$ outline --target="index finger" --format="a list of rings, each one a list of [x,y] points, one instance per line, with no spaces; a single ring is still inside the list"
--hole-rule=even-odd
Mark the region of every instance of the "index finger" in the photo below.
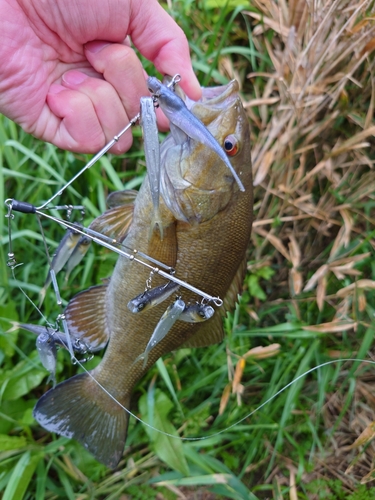
[[[152,61],[159,72],[163,74],[173,75],[177,73],[181,74],[181,81],[180,85],[189,97],[194,100],[198,100],[201,96],[201,88],[193,70],[190,57],[188,41],[182,30],[159,4],[154,0],[141,0],[137,2],[133,2],[132,8],[133,12],[130,18],[129,33],[135,46],[148,60]]]

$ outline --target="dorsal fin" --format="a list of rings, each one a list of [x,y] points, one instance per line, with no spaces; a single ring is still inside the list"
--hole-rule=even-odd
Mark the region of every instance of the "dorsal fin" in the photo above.
[[[103,285],[95,286],[77,294],[69,303],[65,311],[65,316],[67,321],[70,334],[85,343],[91,351],[96,351],[104,348],[108,341],[110,336],[110,332],[107,325],[105,309],[106,309],[106,299],[107,284]]]

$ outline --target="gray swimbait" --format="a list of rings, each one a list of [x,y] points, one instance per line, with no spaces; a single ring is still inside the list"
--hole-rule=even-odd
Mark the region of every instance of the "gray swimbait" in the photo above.
[[[143,366],[145,367],[147,363],[148,359],[149,352],[166,336],[171,329],[174,324],[179,318],[181,314],[184,310],[186,306],[184,301],[178,298],[174,303],[169,306],[160,319],[147,345],[145,351],[141,355],[137,357],[134,363],[142,359],[144,360]]]
[[[57,352],[56,345],[53,336],[46,330],[39,334],[36,341],[36,345],[40,360],[45,369],[48,370],[50,374],[49,378],[53,383],[54,388],[56,384],[56,370]]]
[[[67,281],[71,272],[81,261],[86,254],[89,248],[91,242],[90,238],[82,234],[78,242],[70,256],[66,264],[66,270],[65,281]]]
[[[147,81],[148,87],[156,98],[162,110],[173,125],[184,132],[187,136],[198,142],[202,143],[216,153],[229,168],[241,191],[245,191],[243,184],[231,164],[222,148],[215,138],[201,121],[189,111],[182,99],[166,86],[161,83],[156,77],[149,77]]]
[[[131,312],[136,313],[146,310],[159,304],[166,299],[171,295],[179,289],[179,285],[175,283],[170,281],[165,284],[145,291],[140,294],[130,301],[129,301],[127,306]]]
[[[46,280],[43,287],[40,292],[40,304],[43,302],[47,289],[50,284],[52,280],[51,275],[51,269],[57,274],[64,266],[68,260],[77,245],[80,238],[80,233],[71,229],[68,229],[65,234],[54,254],[52,260],[49,272]]]
[[[21,328],[35,334],[35,335],[40,336],[43,334],[48,334],[49,338],[54,341],[55,344],[68,350],[69,350],[67,338],[65,333],[46,326],[30,324],[24,324],[16,322],[12,322],[13,326],[11,331],[17,328]],[[75,337],[71,336],[72,345],[73,349],[76,354],[85,354],[88,352],[94,352],[95,349],[90,348],[89,344]]]
[[[159,228],[161,240],[163,238],[163,227],[159,208],[160,192],[160,147],[154,102],[151,97],[141,97],[140,102],[140,112],[144,143],[145,157],[154,211],[151,226],[151,232],[154,228],[156,224]]]
[[[178,319],[187,322],[192,323],[196,323],[208,320],[214,315],[215,311],[211,306],[207,305],[203,305],[199,303],[195,303],[197,304],[188,305],[184,310]]]

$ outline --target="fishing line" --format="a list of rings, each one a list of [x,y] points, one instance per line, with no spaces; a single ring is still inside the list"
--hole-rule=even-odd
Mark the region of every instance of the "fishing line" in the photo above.
[[[110,397],[115,403],[136,420],[141,423],[146,427],[158,433],[175,439],[179,439],[183,441],[201,441],[218,436],[237,426],[245,420],[249,418],[259,411],[286,390],[306,376],[321,368],[338,363],[349,362],[358,362],[375,365],[375,361],[355,358],[344,358],[336,360],[331,360],[320,364],[304,372],[287,384],[273,395],[269,397],[266,401],[262,403],[256,408],[234,423],[221,430],[214,433],[199,437],[185,437],[169,433],[157,428],[140,418],[119,402],[85,367],[77,358],[74,358],[74,364],[78,365],[97,385],[100,389]],[[66,349],[69,347],[62,341]],[[29,358],[27,358],[29,362],[33,363],[35,365]],[[21,288],[22,292],[27,296]]]
[[[47,318],[42,312],[39,308],[27,294],[23,289],[18,283],[18,281],[15,275],[14,269],[24,264],[20,263],[12,267],[9,266],[12,274],[12,276],[17,287],[25,297],[31,304],[43,319],[49,327],[54,328],[54,327]]]
[[[360,362],[375,365],[375,361],[355,358],[343,358],[336,360],[330,360],[308,370],[294,379],[257,407],[242,418],[224,429],[216,432],[212,434],[199,437],[184,437],[163,431],[149,424],[137,416],[124,406],[101,384],[93,376],[78,360],[77,363],[104,392],[119,406],[131,416],[144,425],[152,430],[157,432],[163,435],[184,441],[202,441],[222,434],[235,427],[248,418],[252,416],[286,390],[305,376],[323,367],[337,363],[348,362]]]

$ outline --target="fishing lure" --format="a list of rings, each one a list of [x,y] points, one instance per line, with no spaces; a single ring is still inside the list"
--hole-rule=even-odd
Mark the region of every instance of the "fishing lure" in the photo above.
[[[195,303],[197,304],[192,304],[187,306],[178,318],[179,320],[191,323],[196,323],[208,320],[214,315],[215,309],[211,306],[206,304],[199,303]]]
[[[143,133],[145,157],[154,211],[153,219],[151,225],[151,231],[153,231],[154,227],[158,225],[161,239],[163,239],[163,228],[159,206],[160,192],[160,178],[161,174],[160,169],[160,148],[154,103],[154,99],[151,97],[141,97],[140,102],[140,117]]]
[[[178,319],[184,310],[186,306],[184,301],[179,298],[173,303],[169,306],[160,319],[147,345],[145,351],[141,355],[137,357],[134,363],[138,362],[140,360],[144,360],[143,367],[144,369],[146,367],[148,360],[149,353],[167,334]]]
[[[135,363],[140,360],[144,360],[143,368],[147,365],[149,353],[155,346],[161,342],[171,329],[177,320],[179,320],[190,323],[199,323],[207,320],[211,318],[215,311],[211,306],[198,303],[186,306],[184,301],[180,298],[177,298],[175,302],[169,306],[160,319],[153,332],[144,352],[136,358]]]
[[[56,382],[57,346],[67,348],[68,344],[68,341],[65,333],[51,327],[45,326],[12,322],[12,326],[7,333],[9,333],[15,330],[22,329],[29,331],[37,335],[36,344],[37,351],[41,362],[43,366],[50,374],[47,382],[52,381],[55,388]],[[93,357],[93,353],[96,349],[83,342],[77,338],[72,338],[72,344],[75,353],[88,356],[80,359],[80,363],[88,361]]]
[[[151,289],[147,289],[129,302],[127,306],[131,312],[136,313],[143,311],[143,312],[152,307],[154,307],[160,303],[165,300],[178,290],[180,285],[173,282],[169,282],[165,284]]]
[[[52,277],[51,270],[56,274],[61,271],[65,264],[67,263],[78,244],[81,236],[78,232],[73,229],[67,229],[67,230],[58,247],[56,251],[53,256],[49,272],[47,278],[43,287],[40,292],[40,307],[43,301],[48,287],[52,281]]]

